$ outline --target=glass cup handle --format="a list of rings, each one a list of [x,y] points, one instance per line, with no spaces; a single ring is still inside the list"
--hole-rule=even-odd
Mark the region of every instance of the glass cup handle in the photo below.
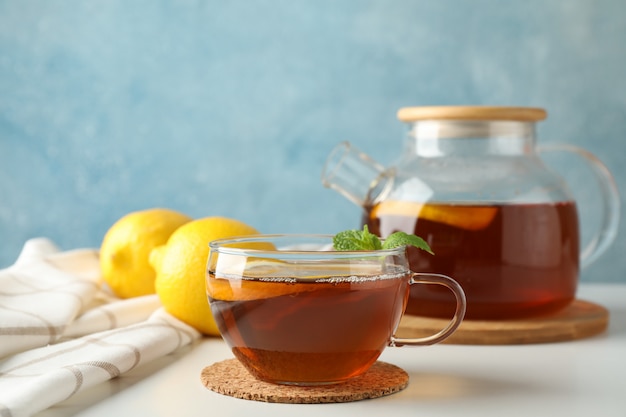
[[[618,189],[614,179],[607,167],[594,155],[590,152],[577,146],[565,144],[552,144],[550,145],[543,145],[537,148],[540,153],[553,152],[566,152],[575,154],[581,157],[588,164],[598,183],[602,198],[603,207],[601,223],[599,229],[586,245],[581,251],[581,267],[584,268],[592,263],[611,246],[617,234],[618,230],[620,214],[620,199]]]
[[[409,283],[410,285],[419,284],[431,284],[444,286],[451,290],[456,299],[456,310],[454,315],[448,325],[437,333],[429,336],[418,338],[400,338],[393,335],[390,340],[389,346],[393,346],[397,347],[405,345],[430,345],[438,343],[449,337],[460,325],[465,315],[466,307],[466,299],[465,294],[461,286],[451,278],[445,275],[429,273],[413,273]]]

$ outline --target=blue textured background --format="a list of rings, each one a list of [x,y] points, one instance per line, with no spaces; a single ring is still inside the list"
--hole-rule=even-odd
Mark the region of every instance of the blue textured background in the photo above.
[[[105,232],[115,220],[130,211],[157,206],[171,207],[195,217],[225,215],[244,220],[264,232],[329,232],[359,225],[360,209],[320,185],[319,174],[326,156],[335,143],[348,139],[386,164],[398,156],[405,127],[394,118],[401,106],[447,104],[531,105],[547,108],[550,118],[539,126],[540,143],[565,142],[589,148],[613,171],[622,194],[626,196],[626,4],[622,0],[442,1],[331,0],[219,1],[88,0],[84,1],[0,0],[0,267],[12,264],[26,238],[48,236],[64,249],[99,246]],[[626,281],[624,221],[616,243],[598,262],[583,272],[583,281]],[[583,223],[594,215],[583,214]]]

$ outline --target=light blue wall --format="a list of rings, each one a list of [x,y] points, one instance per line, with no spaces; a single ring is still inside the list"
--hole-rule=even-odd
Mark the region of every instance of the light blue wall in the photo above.
[[[565,142],[590,148],[614,173],[622,194],[626,193],[626,3],[621,0],[442,1],[358,0],[194,1],[112,0],[0,0],[0,266],[10,265],[27,238],[47,235],[64,249],[98,246],[107,228],[126,212],[156,206],[178,209],[196,217],[224,215],[244,220],[264,232],[329,232],[359,226],[360,209],[321,186],[319,176],[325,157],[335,143],[348,139],[386,164],[399,153],[404,127],[394,118],[397,108],[409,105],[459,104],[527,105],[545,107],[550,114],[539,130],[542,143]],[[625,221],[615,244],[601,260],[583,273],[583,281],[626,281]]]

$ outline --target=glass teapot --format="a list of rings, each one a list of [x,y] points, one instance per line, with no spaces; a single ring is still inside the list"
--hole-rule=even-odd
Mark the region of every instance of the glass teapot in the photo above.
[[[599,229],[581,252],[577,204],[566,183],[545,165],[536,146],[535,124],[547,117],[544,109],[519,107],[441,106],[401,108],[398,113],[398,119],[409,124],[409,130],[401,157],[393,167],[385,168],[346,142],[339,144],[330,154],[322,172],[322,184],[339,192],[364,209],[362,223],[367,225],[370,231],[384,237],[396,231],[418,234],[429,243],[436,255],[408,248],[412,271],[448,274],[461,284],[467,296],[467,319],[503,319],[528,317],[552,313],[565,307],[575,298],[580,268],[596,260],[610,245],[616,236],[619,219],[619,198],[615,182],[606,167],[589,152],[573,146],[553,145],[552,150],[575,152],[589,165],[600,186],[603,207]],[[442,317],[454,314],[455,300],[442,288],[434,286],[412,289],[407,306],[408,314]]]

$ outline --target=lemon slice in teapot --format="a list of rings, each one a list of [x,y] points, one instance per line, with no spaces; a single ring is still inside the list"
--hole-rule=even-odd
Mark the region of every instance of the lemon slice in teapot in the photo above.
[[[383,201],[372,210],[371,217],[376,218],[387,216],[405,216],[418,218],[448,225],[471,231],[480,230],[488,226],[493,220],[497,212],[497,207],[464,205],[462,204],[431,204],[401,201]]]

